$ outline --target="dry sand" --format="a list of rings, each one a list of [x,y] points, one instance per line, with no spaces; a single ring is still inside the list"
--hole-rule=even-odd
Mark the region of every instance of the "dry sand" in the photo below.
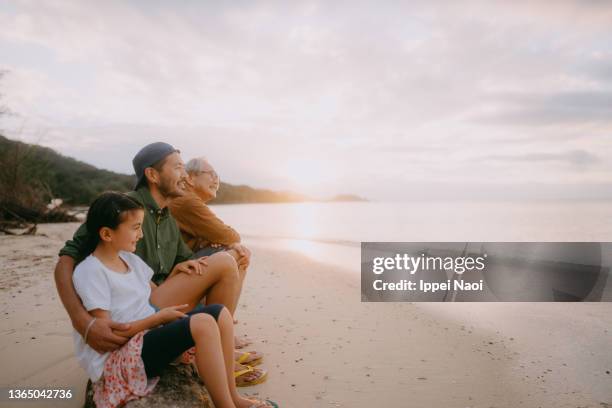
[[[262,385],[241,389],[246,393],[270,397],[286,407],[612,407],[612,303],[563,304],[559,303],[361,303],[358,271],[322,264],[293,252],[273,250],[252,244],[254,256],[239,310],[237,332],[255,339],[254,348],[265,353],[264,365],[269,371],[269,380]],[[62,406],[81,406],[87,377],[73,358],[70,322],[55,292],[53,272],[57,251],[76,228],[76,224],[41,225],[39,232],[47,236],[23,237],[0,236],[0,303],[2,307],[0,334],[0,386],[28,387],[49,386],[73,389],[77,398]],[[21,403],[12,406],[33,406]]]

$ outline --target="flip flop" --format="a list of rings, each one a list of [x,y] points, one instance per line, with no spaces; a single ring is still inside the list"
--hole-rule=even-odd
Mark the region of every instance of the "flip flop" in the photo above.
[[[254,351],[249,351],[251,352],[246,352],[242,353],[240,357],[236,360],[237,363],[242,364],[248,365],[253,367],[258,365],[262,363],[263,357],[263,356],[249,360],[249,357],[254,356],[255,356],[260,353],[258,353]]]
[[[234,376],[236,380],[236,387],[244,387],[256,385],[265,382],[267,378],[267,371],[259,368],[255,368],[247,365],[245,369],[240,370],[234,372]],[[243,375],[252,372],[257,372],[261,373],[259,377],[253,380],[248,381],[244,379]]]
[[[263,402],[266,403],[267,408],[268,407],[275,408],[279,408],[278,404],[273,401],[266,399],[265,401],[255,398],[258,402],[250,406],[249,408],[258,408],[262,405],[259,405]],[[250,396],[249,399],[251,399]]]

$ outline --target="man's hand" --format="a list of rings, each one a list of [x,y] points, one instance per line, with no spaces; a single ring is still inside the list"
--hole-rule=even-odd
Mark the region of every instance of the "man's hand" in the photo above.
[[[250,264],[251,255],[251,251],[245,246],[239,243],[234,243],[227,247],[236,251],[238,255],[238,259],[236,259],[239,268],[247,269]]]
[[[112,331],[115,330],[122,331],[129,330],[130,326],[129,324],[118,323],[106,318],[97,318],[96,320],[90,328],[87,337],[87,344],[99,353],[111,352],[118,349],[127,342],[129,338],[117,335]]]
[[[202,257],[197,259],[189,260],[176,264],[169,276],[171,277],[178,273],[186,273],[190,275],[193,273],[200,275],[202,275],[205,270],[205,267],[208,266],[206,259],[208,257]]]

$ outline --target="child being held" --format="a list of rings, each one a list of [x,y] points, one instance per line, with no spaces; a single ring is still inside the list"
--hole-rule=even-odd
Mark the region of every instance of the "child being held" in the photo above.
[[[121,406],[128,401],[150,394],[159,380],[159,376],[165,367],[190,348],[195,347],[195,363],[216,407],[243,408],[278,407],[274,402],[243,398],[237,393],[233,373],[233,354],[234,346],[233,321],[227,309],[221,304],[202,305],[186,313],[187,304],[168,307],[158,310],[150,302],[151,291],[157,287],[151,282],[153,270],[134,253],[137,243],[142,237],[143,205],[123,193],[107,192],[100,195],[92,204],[88,212],[86,223],[91,254],[76,267],[73,276],[74,287],[85,307],[93,317],[83,337],[75,330],[73,335],[77,359],[92,380],[96,406],[100,408]],[[129,325],[129,329],[114,333],[131,339],[118,350],[100,354],[87,344],[87,334],[96,319],[109,319]]]

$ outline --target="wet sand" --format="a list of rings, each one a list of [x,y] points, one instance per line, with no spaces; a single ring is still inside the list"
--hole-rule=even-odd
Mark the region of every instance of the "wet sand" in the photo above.
[[[254,255],[238,314],[237,334],[250,336],[254,341],[253,348],[265,353],[263,366],[269,370],[268,382],[240,391],[274,399],[285,407],[600,407],[612,405],[612,304],[510,303],[360,303],[359,271],[319,262],[294,252],[273,250],[250,242]],[[0,333],[0,385],[20,387],[50,386],[73,389],[77,397],[63,406],[81,406],[87,377],[73,357],[70,323],[55,291],[53,272],[57,252],[78,224],[41,225],[39,232],[47,236],[23,237],[0,236],[0,303],[2,310]],[[12,406],[33,406],[20,403]]]

